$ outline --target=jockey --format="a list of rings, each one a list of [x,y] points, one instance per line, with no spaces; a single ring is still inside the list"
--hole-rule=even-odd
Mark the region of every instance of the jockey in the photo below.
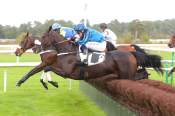
[[[80,48],[81,52],[85,55],[83,56],[86,56],[86,58],[83,58],[81,57],[81,53],[80,56],[82,62],[82,59],[84,59],[84,61],[87,61],[87,53],[88,49],[93,50],[91,51],[96,51],[101,52],[105,51],[106,47],[106,42],[104,36],[99,32],[93,29],[91,29],[87,27],[82,23],[78,24],[73,27],[75,31],[76,31],[80,38],[79,39],[76,43],[80,46]],[[87,63],[87,62],[83,62],[86,63]]]
[[[52,26],[52,30],[57,32],[61,35],[66,39],[68,40],[72,40],[76,38],[76,39],[79,38],[74,29],[67,27],[63,27],[59,24],[58,23],[54,23]]]
[[[108,41],[114,45],[114,47],[118,46],[116,45],[117,37],[116,35],[112,30],[108,29],[107,24],[105,23],[101,23],[100,26],[101,31],[102,30],[104,37],[105,35],[105,40]]]

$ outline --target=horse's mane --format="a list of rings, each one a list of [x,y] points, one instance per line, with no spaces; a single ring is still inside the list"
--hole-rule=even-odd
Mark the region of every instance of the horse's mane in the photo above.
[[[52,26],[49,26],[49,28],[47,32],[50,32],[52,30]]]
[[[74,51],[76,50],[72,50],[76,47],[74,46],[69,43],[66,44],[68,45],[59,44],[59,42],[61,42],[65,40],[63,36],[56,32],[52,30],[45,32],[42,37],[41,43],[42,43],[43,48],[47,48],[45,49],[50,48],[52,48],[50,47],[54,48],[59,52],[67,52]]]
[[[137,45],[133,44],[130,45],[130,46],[135,48],[135,50],[140,52],[146,54],[145,50],[141,48]]]

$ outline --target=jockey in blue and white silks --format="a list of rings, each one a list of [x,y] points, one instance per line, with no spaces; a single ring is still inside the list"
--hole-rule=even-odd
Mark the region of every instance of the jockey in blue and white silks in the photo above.
[[[74,29],[72,28],[67,27],[63,27],[59,24],[58,23],[54,23],[52,26],[52,30],[56,31],[65,38],[65,39],[70,40],[74,38],[78,38],[76,33]]]
[[[80,38],[76,43],[79,43],[77,44],[83,47],[85,47],[93,51],[98,51],[100,52],[105,51],[106,47],[106,42],[104,37],[103,34],[102,34],[99,32],[93,29],[86,27],[83,23],[79,23],[81,24],[78,24],[73,27],[75,31],[76,31]]]

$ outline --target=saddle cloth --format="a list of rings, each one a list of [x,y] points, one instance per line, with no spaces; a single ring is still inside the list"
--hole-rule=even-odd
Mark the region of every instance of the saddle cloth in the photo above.
[[[105,53],[103,52],[92,52],[88,53],[88,63],[87,61],[88,65],[89,66],[95,65],[101,63],[105,60]]]

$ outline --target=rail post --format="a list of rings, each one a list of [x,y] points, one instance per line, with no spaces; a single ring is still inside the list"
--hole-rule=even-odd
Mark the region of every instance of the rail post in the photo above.
[[[171,66],[172,68],[174,65],[174,52],[172,52],[172,56],[171,61],[172,59]],[[171,76],[171,80],[170,81],[172,86],[173,80],[173,73]]]
[[[3,89],[4,93],[5,93],[7,89],[7,72],[8,71],[4,70],[4,91]]]

